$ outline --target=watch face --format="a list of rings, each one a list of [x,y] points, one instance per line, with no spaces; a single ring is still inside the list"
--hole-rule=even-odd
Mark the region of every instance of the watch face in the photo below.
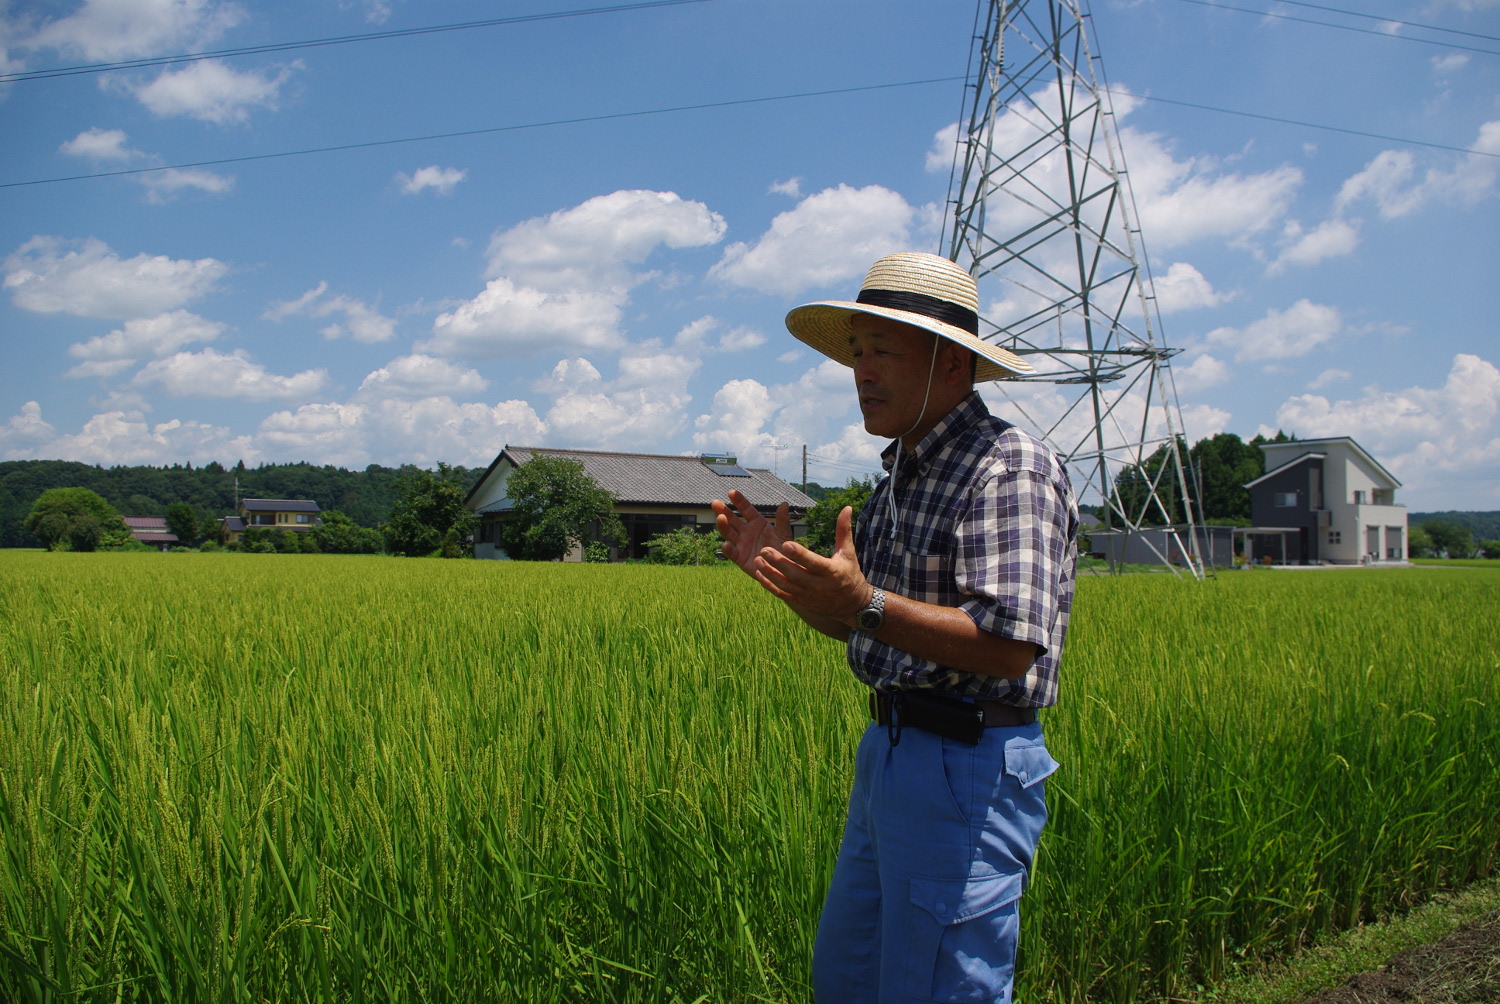
[[[883,623],[883,611],[867,608],[857,613],[856,622],[859,628],[866,631],[872,631],[881,627]]]

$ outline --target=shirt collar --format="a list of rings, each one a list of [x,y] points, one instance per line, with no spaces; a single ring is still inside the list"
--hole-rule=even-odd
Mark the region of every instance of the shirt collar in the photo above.
[[[989,416],[989,411],[977,391],[972,391],[951,411],[909,452],[901,456],[902,471],[915,471],[961,433],[980,420]],[[901,441],[896,439],[882,451],[882,466],[887,473],[892,470]]]

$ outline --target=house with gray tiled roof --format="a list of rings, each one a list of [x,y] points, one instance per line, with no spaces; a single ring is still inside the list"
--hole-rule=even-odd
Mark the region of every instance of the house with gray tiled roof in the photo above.
[[[160,516],[123,516],[123,521],[129,528],[133,538],[138,541],[163,550],[180,543],[179,538],[167,528],[165,517]]]
[[[222,542],[227,543],[241,540],[246,530],[250,528],[303,532],[321,524],[320,506],[313,500],[247,499],[239,500],[237,513],[220,520],[220,534]]]
[[[479,558],[502,559],[507,557],[498,545],[498,527],[513,506],[505,488],[510,472],[539,453],[581,461],[588,476],[617,498],[615,510],[624,525],[628,540],[624,548],[611,548],[612,560],[646,557],[645,541],[657,534],[671,532],[686,526],[705,533],[713,531],[714,517],[710,504],[714,499],[725,499],[730,489],[738,489],[760,510],[770,515],[782,501],[788,504],[795,534],[805,533],[805,515],[816,501],[766,469],[741,466],[732,455],[683,456],[510,446],[506,445],[468,496],[466,504],[479,518],[473,553]],[[576,548],[565,560],[582,560],[582,548]]]

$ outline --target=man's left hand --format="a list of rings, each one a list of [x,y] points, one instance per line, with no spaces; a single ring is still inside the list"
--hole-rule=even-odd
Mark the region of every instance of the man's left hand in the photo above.
[[[869,603],[873,590],[862,574],[853,544],[851,508],[846,506],[837,517],[833,555],[826,558],[792,540],[786,540],[777,547],[762,547],[755,561],[755,576],[766,589],[796,608],[852,627],[855,614]]]

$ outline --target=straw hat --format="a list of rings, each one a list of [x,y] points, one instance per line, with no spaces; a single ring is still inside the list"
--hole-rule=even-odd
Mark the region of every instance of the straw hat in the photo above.
[[[849,340],[851,315],[861,313],[909,324],[946,338],[977,353],[976,383],[1032,372],[1034,368],[1012,352],[978,338],[978,297],[975,279],[952,261],[934,254],[908,252],[883,256],[869,269],[857,301],[821,301],[796,307],[786,316],[786,327],[797,338],[843,365],[853,367],[854,361]]]

